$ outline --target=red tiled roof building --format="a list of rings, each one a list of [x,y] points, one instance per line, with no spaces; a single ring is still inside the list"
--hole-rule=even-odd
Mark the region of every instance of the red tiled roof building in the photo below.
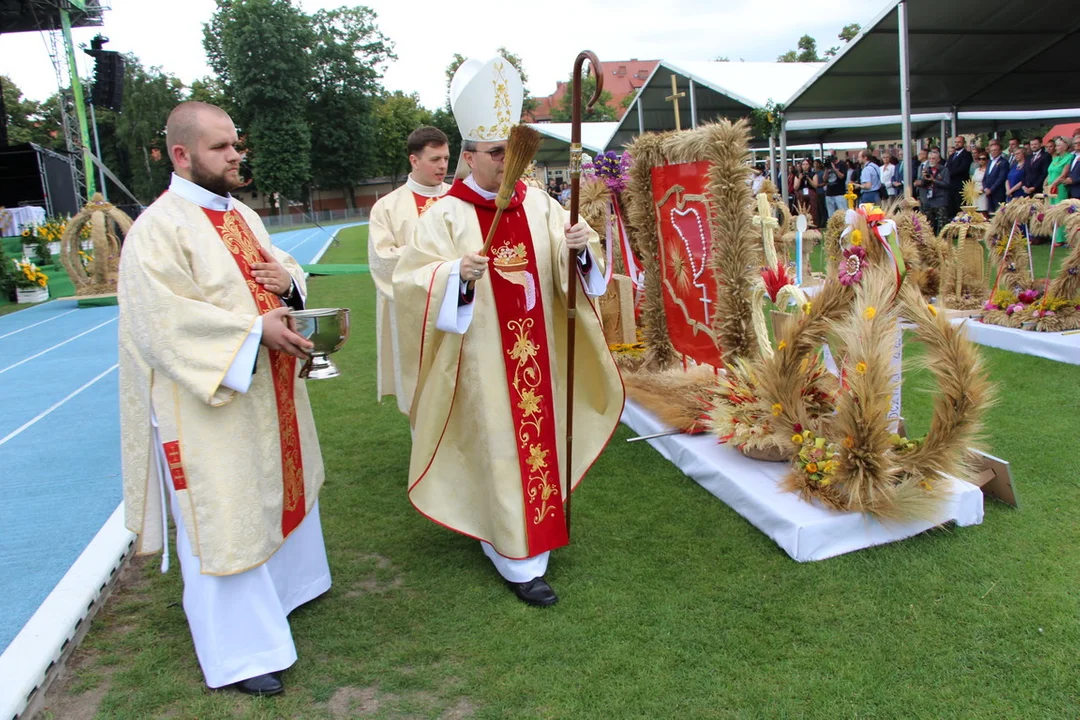
[[[604,90],[611,93],[612,98],[609,104],[615,110],[617,119],[621,119],[627,110],[623,106],[623,100],[628,96],[633,97],[643,85],[658,64],[660,60],[648,60],[642,61],[634,58],[627,61],[602,61],[605,74],[604,81]],[[555,92],[551,96],[535,98],[537,106],[531,113],[527,113],[526,122],[552,122],[552,109],[559,106],[569,89],[569,82],[559,81]]]

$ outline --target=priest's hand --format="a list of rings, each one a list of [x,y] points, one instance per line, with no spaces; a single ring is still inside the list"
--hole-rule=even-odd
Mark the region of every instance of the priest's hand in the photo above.
[[[580,221],[572,227],[568,222],[564,228],[566,235],[567,246],[571,250],[582,251],[587,247],[590,234],[590,229],[588,224],[584,221]]]
[[[279,307],[263,315],[261,344],[272,350],[280,351],[298,358],[304,359],[308,358],[308,351],[314,347],[313,343],[298,334],[293,330],[289,307]]]
[[[276,295],[283,296],[289,292],[293,284],[292,278],[282,264],[276,260],[266,248],[260,245],[259,250],[265,262],[251,263],[252,274],[256,282],[262,284],[268,290]]]
[[[460,278],[465,282],[474,282],[482,278],[489,262],[489,258],[477,253],[467,253],[461,260],[460,269]]]

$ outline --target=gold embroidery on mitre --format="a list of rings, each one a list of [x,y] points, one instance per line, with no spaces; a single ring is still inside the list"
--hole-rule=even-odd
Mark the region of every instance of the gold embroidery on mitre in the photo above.
[[[494,89],[494,96],[493,109],[497,123],[491,126],[480,126],[472,130],[468,135],[481,141],[494,141],[506,139],[513,124],[511,111],[512,105],[509,91],[508,82],[503,74],[504,64],[496,61],[493,65],[494,75],[492,82]]]

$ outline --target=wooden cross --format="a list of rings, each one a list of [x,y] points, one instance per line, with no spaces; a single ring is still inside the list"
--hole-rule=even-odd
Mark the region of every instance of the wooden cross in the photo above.
[[[678,91],[676,75],[672,73],[671,77],[672,89],[672,95],[665,98],[666,101],[673,102],[674,108],[676,131],[681,130],[679,99],[685,97],[686,93]]]

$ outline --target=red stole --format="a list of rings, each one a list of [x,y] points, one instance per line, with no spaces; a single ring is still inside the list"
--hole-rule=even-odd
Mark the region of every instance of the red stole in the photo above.
[[[441,196],[432,197],[424,196],[410,190],[412,193],[417,210],[418,217],[423,215]]]
[[[503,377],[508,391],[525,506],[526,537],[529,557],[566,545],[568,541],[559,477],[556,421],[543,298],[540,292],[535,248],[523,204],[527,187],[519,181],[509,206],[503,213],[490,253],[492,258],[490,278],[503,344]],[[474,205],[484,238],[493,222],[496,209],[493,201],[483,199],[459,179],[447,193]]]
[[[269,350],[270,363],[278,414],[283,485],[282,533],[285,538],[301,523],[306,513],[303,464],[294,392],[296,377],[295,358],[285,353]],[[251,263],[265,262],[259,250],[260,244],[239,212],[232,210],[225,212],[202,208],[227,248],[232,254],[261,315],[282,306],[280,299],[253,279]]]

